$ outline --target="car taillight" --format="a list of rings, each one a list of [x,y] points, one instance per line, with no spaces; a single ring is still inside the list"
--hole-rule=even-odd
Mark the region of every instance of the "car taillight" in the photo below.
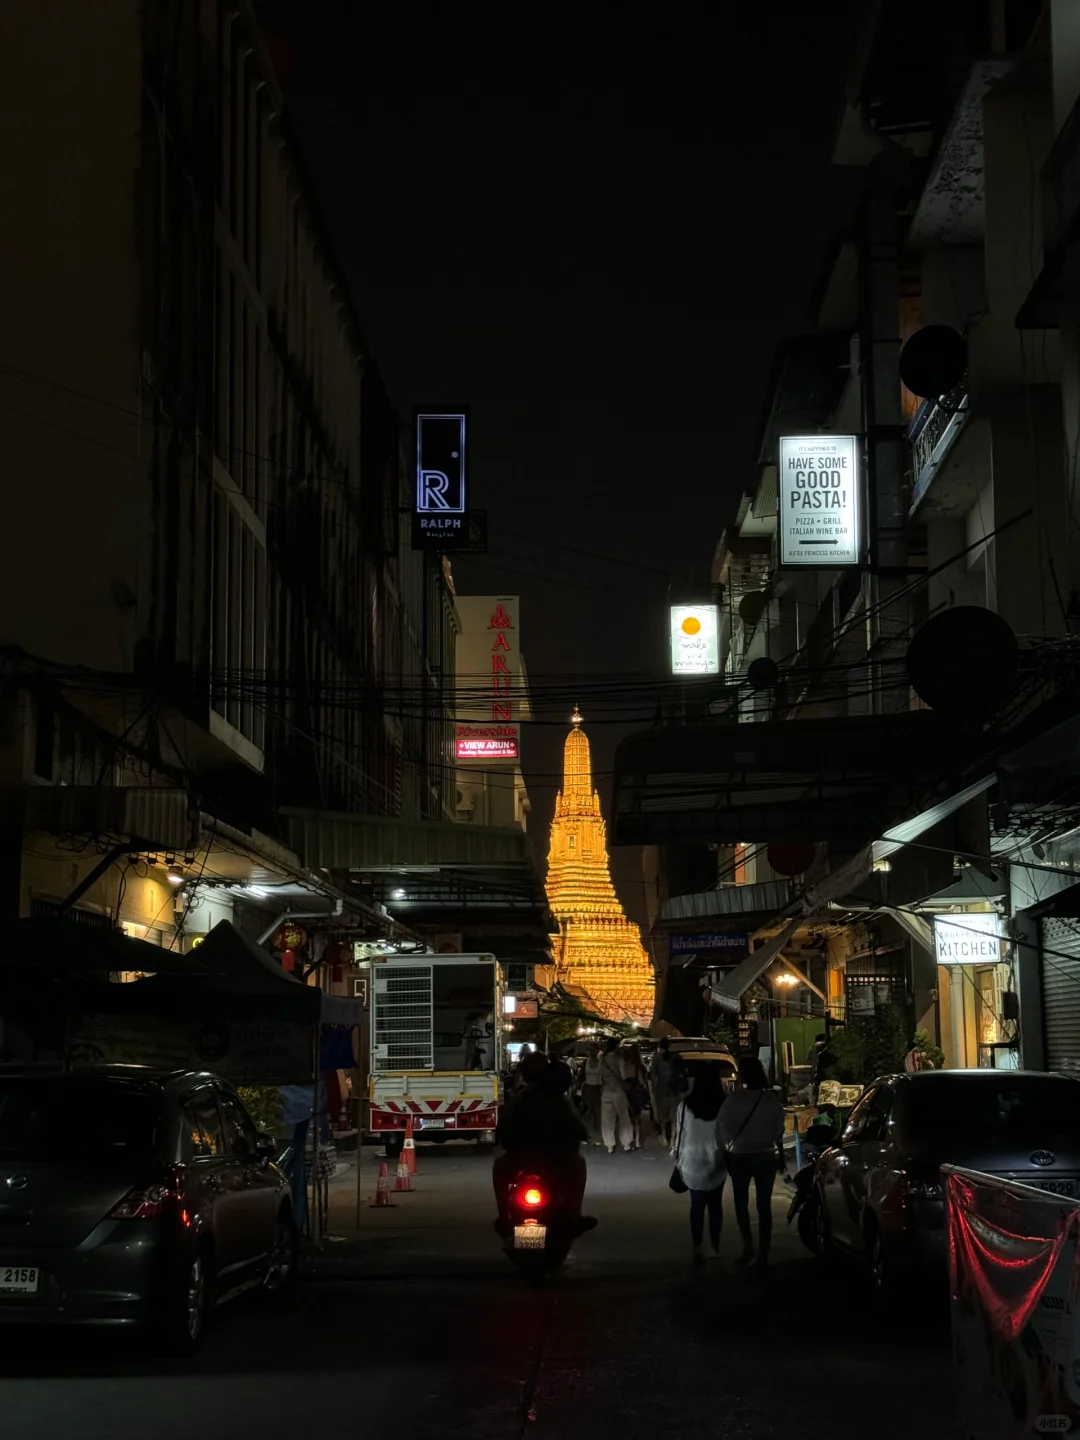
[[[526,1206],[533,1207],[541,1206],[544,1202],[544,1197],[543,1193],[539,1188],[533,1187],[529,1187],[524,1192],[522,1198],[523,1202]]]
[[[110,1212],[110,1219],[139,1219],[154,1218],[166,1212],[179,1198],[179,1188],[175,1175],[170,1174],[164,1181],[131,1191]]]

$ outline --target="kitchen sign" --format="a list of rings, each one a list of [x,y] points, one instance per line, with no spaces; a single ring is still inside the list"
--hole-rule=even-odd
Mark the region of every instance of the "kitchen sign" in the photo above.
[[[859,491],[860,485],[858,436],[817,435],[780,437],[778,482],[780,551],[780,565],[831,568],[859,565],[861,556]]]
[[[947,916],[934,916],[933,925],[935,956],[939,965],[958,965],[963,964],[996,965],[1003,960],[1002,920],[996,913],[980,912]]]
[[[714,605],[679,605],[670,607],[670,630],[672,674],[676,676],[689,675],[716,675],[720,671],[718,608]]]

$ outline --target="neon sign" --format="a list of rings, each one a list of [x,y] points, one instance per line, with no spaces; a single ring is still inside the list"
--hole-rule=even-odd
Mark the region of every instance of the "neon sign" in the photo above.
[[[457,760],[518,760],[520,756],[520,727],[517,723],[505,724],[479,725],[460,723],[455,728],[455,755]]]
[[[462,516],[466,509],[466,448],[467,412],[463,410],[450,411],[418,412],[416,416],[416,491],[415,512],[418,516],[437,517]]]

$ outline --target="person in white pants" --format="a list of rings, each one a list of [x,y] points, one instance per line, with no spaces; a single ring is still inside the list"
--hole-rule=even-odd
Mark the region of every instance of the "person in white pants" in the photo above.
[[[603,1139],[609,1154],[615,1151],[617,1138],[626,1152],[632,1148],[634,1136],[633,1124],[623,1078],[618,1039],[612,1036],[608,1041],[601,1065],[602,1094],[601,1105],[601,1118]]]

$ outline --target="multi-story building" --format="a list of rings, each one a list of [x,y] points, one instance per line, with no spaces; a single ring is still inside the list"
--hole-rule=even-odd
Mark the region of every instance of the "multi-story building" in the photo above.
[[[1075,444],[1074,317],[1067,304],[1068,159],[1080,66],[1074,6],[1007,1],[959,7],[886,2],[869,17],[848,87],[834,160],[864,169],[864,195],[850,231],[839,238],[815,295],[811,333],[781,345],[760,437],[757,474],[716,552],[712,579],[722,587],[726,684],[701,731],[642,736],[623,748],[615,825],[618,838],[719,846],[718,874],[709,892],[670,896],[658,914],[661,929],[749,931],[753,955],[714,987],[731,1001],[755,992],[775,1005],[859,1016],[889,1008],[939,1040],[949,1064],[1003,1064],[1080,1054],[1080,1035],[1050,1017],[1074,942],[1058,933],[1040,955],[1041,897],[1067,884],[1079,811],[1043,772],[1069,773],[1059,723],[1074,709],[1078,515],[1071,458]],[[861,556],[855,565],[782,564],[782,438],[855,436],[859,470]],[[945,964],[932,927],[935,916],[972,931],[1012,918],[1013,940],[981,948],[979,963]],[[916,634],[931,650],[929,684],[907,652]]]
[[[168,939],[199,915],[250,907],[260,933],[270,912],[328,910],[338,930],[386,921],[325,859],[299,854],[282,811],[294,808],[445,821],[455,810],[449,750],[455,618],[448,573],[439,557],[411,552],[398,518],[409,495],[401,431],[366,346],[288,125],[274,72],[248,4],[214,0],[73,7],[46,2],[6,18],[0,64],[10,131],[20,137],[8,171],[1,261],[9,281],[0,349],[0,512],[13,543],[0,578],[0,641],[3,663],[3,908],[9,916],[57,906],[79,889],[78,908]]]
[[[458,596],[455,601],[460,629],[456,644],[456,678],[454,748],[456,771],[456,818],[465,823],[526,828],[530,805],[521,765],[522,728],[531,718],[528,679],[521,647],[520,605],[518,596]]]

